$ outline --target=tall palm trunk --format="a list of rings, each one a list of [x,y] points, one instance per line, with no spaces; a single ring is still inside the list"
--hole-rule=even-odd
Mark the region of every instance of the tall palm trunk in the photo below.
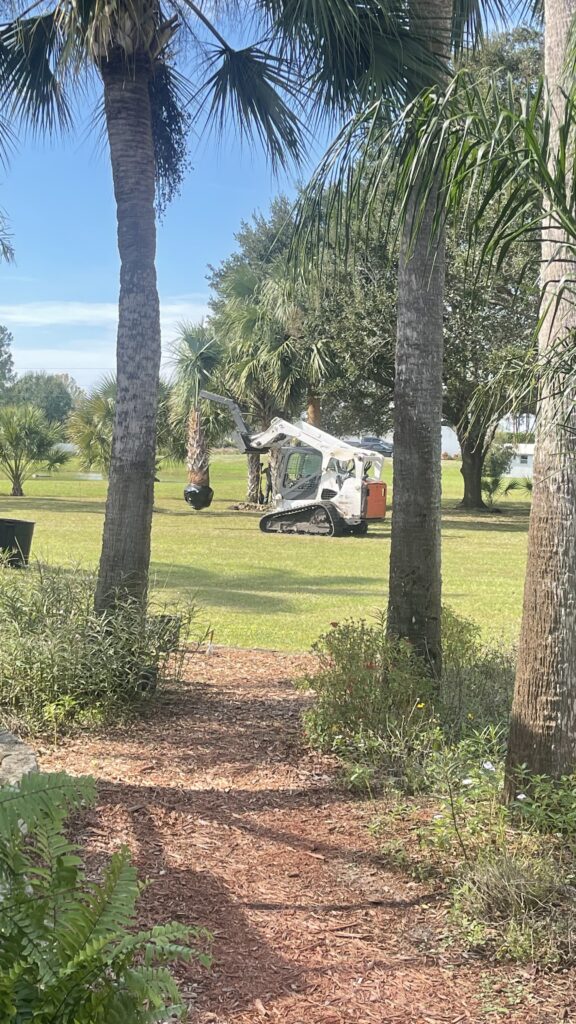
[[[401,240],[398,280],[397,332],[394,407],[393,511],[392,516],[388,624],[389,635],[406,638],[427,662],[433,674],[439,676],[441,672],[441,457],[443,325],[445,245],[443,233],[433,234],[433,221],[436,197],[434,191],[429,197],[415,237],[413,223],[416,213],[417,197],[410,200]],[[445,0],[413,1],[415,29],[428,34],[431,52],[439,56],[446,56],[451,7]]]
[[[317,394],[310,392],[307,398],[307,422],[312,426],[320,428],[321,426],[321,402],[320,398]]]
[[[247,454],[247,502],[254,504],[258,504],[261,487],[260,479],[261,469],[261,458],[258,452]]]
[[[155,266],[155,213],[154,208],[155,168],[149,93],[149,63],[137,63],[128,71],[122,60],[111,57],[101,63],[100,69],[104,85],[104,103],[117,211],[118,245],[121,263],[118,331],[117,336],[117,397],[110,470],[99,575],[95,601],[97,610],[103,610],[114,602],[118,589],[145,600],[149,565],[155,466],[156,417],[161,349],[159,305]]]
[[[199,407],[192,407],[188,419],[187,444],[187,466],[189,483],[199,486],[210,487],[210,482],[209,454],[206,436],[203,426],[201,413]]]
[[[508,750],[506,796],[514,797],[514,769],[525,763],[531,771],[558,776],[576,769],[576,421],[573,389],[559,398],[564,388],[561,380],[542,389],[538,415],[527,567],[519,655]],[[576,330],[574,296],[554,301],[555,282],[574,279],[574,268],[562,250],[563,235],[557,229],[552,240],[549,226],[544,232],[542,284],[546,314],[540,330],[539,349],[542,363],[551,349]],[[562,115],[562,84],[571,29],[576,13],[576,0],[545,0],[545,69],[552,106],[552,137],[557,143],[559,119]],[[573,138],[566,152],[573,154]]]

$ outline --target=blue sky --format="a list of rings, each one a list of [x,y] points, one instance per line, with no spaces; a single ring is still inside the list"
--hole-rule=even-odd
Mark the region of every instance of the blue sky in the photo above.
[[[52,144],[33,139],[21,143],[0,183],[0,203],[8,216],[16,254],[15,266],[0,265],[0,321],[14,334],[13,353],[17,371],[38,370],[70,373],[84,388],[114,368],[115,329],[119,263],[117,255],[115,213],[107,150],[82,124],[73,135]],[[256,209],[266,210],[272,197],[280,191],[293,194],[295,173],[286,173],[274,179],[262,153],[251,153],[232,135],[227,139],[204,141],[191,154],[191,167],[179,198],[172,203],[158,229],[158,273],[162,312],[163,347],[166,352],[179,319],[199,319],[207,312],[207,264],[216,263],[234,249],[234,234],[242,219],[248,219]]]

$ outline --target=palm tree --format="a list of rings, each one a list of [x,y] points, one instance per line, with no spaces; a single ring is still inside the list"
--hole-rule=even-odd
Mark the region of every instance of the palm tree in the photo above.
[[[236,260],[219,277],[219,298],[215,305],[213,328],[227,354],[224,375],[227,391],[248,408],[251,422],[260,429],[266,429],[273,416],[298,417],[305,406],[312,425],[320,426],[320,394],[323,383],[336,368],[328,342],[321,338],[307,339],[304,326],[308,296],[314,296],[311,288],[306,291],[295,288],[283,258],[254,269],[247,261]],[[248,502],[258,502],[260,484],[260,456],[252,452],[248,457]],[[270,457],[273,490],[276,484],[276,469],[279,453],[272,449]]]
[[[388,632],[406,638],[428,663],[433,675],[441,674],[441,565],[440,536],[444,251],[444,231],[438,225],[437,189],[423,189],[413,174],[412,189],[399,208],[397,201],[391,204],[392,218],[401,217],[394,414],[394,477]],[[359,201],[366,211],[381,198],[382,182],[390,167],[390,152],[410,150],[419,95],[431,89],[440,95],[448,81],[450,53],[459,53],[467,40],[481,38],[484,22],[507,5],[497,0],[409,0],[404,7],[408,30],[420,43],[426,56],[415,64],[410,57],[396,68],[396,78],[373,79],[373,88],[360,92],[357,112],[337,138],[319,166],[302,204],[303,237],[307,244],[314,235],[308,224],[315,213],[317,223],[333,216],[341,230],[336,232],[341,247],[348,247],[350,234],[346,229],[359,213]],[[424,179],[430,168],[437,177],[440,150],[429,154],[429,168],[421,168]]]
[[[528,383],[521,381],[522,394],[538,384],[536,445],[527,564],[519,655],[510,729],[505,796],[511,800],[515,795],[519,769],[557,777],[573,772],[576,766],[576,610],[574,583],[576,572],[576,374],[574,357],[576,224],[574,197],[574,129],[576,118],[575,56],[573,38],[576,0],[545,0],[545,76],[538,89],[516,93],[511,82],[504,100],[497,86],[484,94],[465,78],[456,82],[445,103],[432,103],[417,150],[412,154],[413,174],[426,165],[440,138],[445,148],[442,177],[442,193],[460,216],[471,181],[482,202],[471,210],[472,231],[478,228],[491,205],[497,212],[495,226],[485,247],[486,263],[500,266],[520,238],[542,246],[541,313],[538,332],[539,358],[532,367]]]
[[[110,467],[117,392],[116,381],[113,376],[108,376],[101,381],[86,397],[80,400],[68,418],[67,431],[69,439],[77,448],[83,468],[90,470],[95,469],[108,476]]]
[[[393,508],[391,535],[390,572],[387,628],[390,635],[406,638],[425,659],[437,677],[441,672],[441,448],[445,240],[440,230],[431,245],[436,196],[432,191],[427,206],[419,211],[420,219],[417,224],[417,191],[409,202],[401,234],[398,279],[397,336],[395,365],[394,413]],[[450,49],[452,4],[446,0],[427,0],[425,10],[420,3],[414,4],[414,25],[428,39],[431,56],[441,62],[447,61]],[[415,83],[415,87],[434,84],[432,79]]]
[[[17,88],[22,63],[78,70],[87,66],[96,71],[103,88],[103,110],[111,160],[118,227],[117,239],[121,265],[117,355],[117,401],[101,559],[95,602],[100,611],[113,602],[120,586],[141,599],[146,595],[155,466],[155,442],[160,353],[160,316],[155,267],[155,186],[159,186],[160,200],[168,198],[181,181],[185,159],[185,135],[188,124],[177,88],[182,83],[170,62],[178,32],[203,38],[202,80],[185,90],[184,102],[201,94],[213,121],[222,126],[227,113],[238,117],[243,134],[261,140],[276,163],[301,152],[297,120],[282,94],[293,95],[295,90],[286,75],[286,65],[279,57],[257,45],[236,49],[229,45],[201,5],[188,0],[183,4],[170,0],[166,15],[158,0],[121,0],[116,4],[95,0],[79,6],[72,0],[58,0],[48,14],[18,18],[3,30],[3,43],[12,46],[10,72]]]
[[[77,448],[83,467],[87,469],[96,469],[108,476],[110,469],[117,396],[116,378],[112,375],[106,377],[87,394],[78,400],[67,421],[67,434],[69,439]],[[180,424],[173,421],[172,411],[173,403],[172,387],[162,378],[159,383],[156,448],[157,455],[156,466],[157,471],[161,460],[181,460],[184,453]]]
[[[508,748],[506,796],[513,800],[516,789],[516,771],[525,764],[532,772],[560,776],[576,768],[576,610],[574,581],[576,576],[576,430],[574,381],[562,374],[542,383],[538,412],[527,564],[519,655]],[[574,142],[565,150],[566,129],[565,111],[573,122],[574,111],[566,111],[564,92],[575,87],[568,77],[568,58],[573,59],[573,32],[576,15],[576,0],[545,0],[545,73],[549,96],[550,146],[545,170],[553,180],[560,164],[563,168],[563,191],[573,212]],[[545,203],[541,278],[544,314],[539,333],[540,362],[547,363],[559,349],[567,347],[572,355],[576,325],[573,260],[576,234],[569,235],[566,222],[561,226],[552,212],[554,203]]]
[[[186,421],[186,458],[189,483],[199,488],[210,488],[209,441],[203,418],[199,393],[203,388],[207,388],[221,360],[221,352],[213,332],[202,323],[196,324],[187,322],[179,325],[177,338],[172,347],[175,376],[172,407],[174,419],[178,422]]]
[[[41,410],[29,405],[0,407],[0,468],[8,478],[12,486],[11,497],[23,497],[23,485],[39,463],[49,470],[65,464],[70,456],[60,445],[62,434],[59,425],[48,422]]]

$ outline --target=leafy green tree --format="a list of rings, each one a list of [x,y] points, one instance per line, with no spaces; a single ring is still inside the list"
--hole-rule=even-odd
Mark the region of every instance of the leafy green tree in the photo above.
[[[512,402],[518,380],[517,364],[535,355],[534,335],[538,319],[539,296],[537,286],[538,254],[521,246],[497,272],[479,277],[468,265],[471,249],[465,245],[465,233],[461,233],[455,244],[448,246],[445,327],[443,411],[446,423],[454,429],[458,437],[462,455],[461,471],[464,483],[463,508],[481,510],[484,506],[482,480],[484,473],[484,463],[500,421]]]
[[[10,388],[15,379],[13,360],[11,349],[13,339],[12,335],[5,326],[0,325],[0,403],[5,401]]]
[[[60,423],[65,421],[73,406],[73,396],[67,383],[59,375],[42,372],[27,372],[17,379],[11,388],[7,397],[11,404],[23,404],[32,405],[42,410],[47,420]]]
[[[178,425],[186,423],[186,458],[189,483],[202,487],[210,487],[210,438],[207,430],[199,393],[204,388],[208,388],[221,361],[221,350],[211,328],[203,324],[181,323],[178,329],[178,336],[172,347],[172,360],[175,371],[175,379],[173,384],[171,406],[173,422]]]
[[[39,464],[50,470],[66,463],[71,456],[59,447],[63,437],[59,425],[48,422],[41,410],[29,405],[0,406],[0,468],[12,484],[11,496],[19,497],[23,496],[23,485]]]

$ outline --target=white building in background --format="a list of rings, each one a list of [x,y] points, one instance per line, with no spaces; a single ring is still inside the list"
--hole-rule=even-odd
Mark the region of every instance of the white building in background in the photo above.
[[[533,474],[534,444],[526,443],[516,445],[513,458],[507,475],[514,478],[531,478]]]

